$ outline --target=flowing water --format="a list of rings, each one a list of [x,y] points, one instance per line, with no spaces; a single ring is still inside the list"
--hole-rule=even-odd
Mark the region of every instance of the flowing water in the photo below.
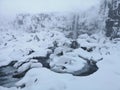
[[[15,78],[12,77],[14,73],[16,70],[13,66],[9,65],[1,67],[0,68],[0,86],[8,87],[12,87],[16,85],[14,84],[21,79]]]

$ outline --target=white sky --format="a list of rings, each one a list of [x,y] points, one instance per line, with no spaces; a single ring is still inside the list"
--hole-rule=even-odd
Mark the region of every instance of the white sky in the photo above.
[[[33,13],[46,12],[53,12],[60,11],[58,12],[71,11],[79,11],[83,10],[83,11],[90,8],[91,7],[97,4],[99,0],[0,0],[0,15],[10,15],[23,12]]]

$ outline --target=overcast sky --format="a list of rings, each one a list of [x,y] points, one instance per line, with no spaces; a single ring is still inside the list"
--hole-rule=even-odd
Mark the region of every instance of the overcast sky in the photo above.
[[[73,11],[79,11],[83,10],[83,11],[90,8],[91,7],[97,4],[99,0],[0,0],[0,15],[10,15],[23,12],[35,13],[44,12],[53,12],[60,11],[58,12]]]

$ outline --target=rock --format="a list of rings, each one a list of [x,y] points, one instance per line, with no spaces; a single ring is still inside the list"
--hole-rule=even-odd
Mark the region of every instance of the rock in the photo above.
[[[54,54],[60,56],[64,55],[63,54],[64,49],[63,51],[64,48],[61,47],[57,47],[54,51]]]
[[[37,61],[39,60],[32,59],[27,62],[22,62],[21,65],[17,70],[18,71],[14,73],[13,77],[15,78],[19,78],[23,77],[26,73],[28,71],[32,68],[38,68],[44,66],[42,64]]]
[[[54,57],[52,61],[50,62],[50,66],[51,70],[59,73],[71,73],[78,70],[83,68],[84,66],[85,61],[80,59],[79,57],[75,57],[71,55],[70,56],[68,55],[64,55],[59,57]]]
[[[19,86],[15,86],[18,88],[23,88],[27,85],[23,84]]]
[[[77,41],[72,41],[71,45],[72,46],[70,47],[74,49],[79,48],[80,45],[79,44]]]
[[[11,77],[16,78],[21,78],[25,75],[28,70],[27,70],[23,72],[21,72],[13,73],[15,74]]]
[[[40,63],[32,63],[31,66],[31,68],[37,68],[42,67],[44,66]]]
[[[47,57],[34,57],[32,58],[38,60],[38,62],[39,62],[44,66],[42,67],[50,68],[48,61],[49,58]]]
[[[23,65],[18,68],[17,72],[21,73],[27,71],[29,68],[30,70],[31,62],[27,62],[29,63],[24,63]]]
[[[71,52],[70,54],[69,52],[69,54],[58,57],[53,57],[53,59],[50,63],[51,70],[56,72],[59,73],[69,73],[74,75],[75,76],[86,76],[92,74],[98,70],[97,64],[96,66],[97,61],[95,61],[90,59],[90,60],[87,58],[81,57],[83,56],[73,55],[75,54]],[[100,61],[104,58],[102,58],[98,60],[99,62]]]
[[[89,47],[81,47],[82,49],[88,51],[88,52],[92,52],[94,48],[93,47],[87,48]]]
[[[33,63],[38,63],[38,60],[34,59],[31,59],[30,62]]]
[[[9,63],[8,66],[12,66],[18,61],[13,61]]]

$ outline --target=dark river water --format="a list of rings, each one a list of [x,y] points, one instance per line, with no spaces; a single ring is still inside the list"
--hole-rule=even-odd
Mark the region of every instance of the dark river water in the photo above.
[[[21,79],[15,78],[12,77],[12,76],[16,70],[15,68],[9,65],[7,66],[0,67],[0,86],[8,87],[12,87],[16,85],[14,84]]]
[[[20,80],[24,75],[21,77],[19,78],[15,78],[13,77],[15,73],[17,70],[17,69],[13,67],[14,62],[12,62],[12,63],[6,66],[0,67],[0,86],[6,87],[10,88],[8,87],[14,87],[16,82]],[[81,69],[72,73],[74,76],[86,76],[90,75],[94,73],[98,70],[98,68],[96,64],[86,64],[83,69]],[[47,69],[51,69],[48,67],[48,62],[47,64],[45,63],[45,65],[44,64],[44,63],[42,63],[44,66],[44,67],[49,68]],[[27,72],[23,73],[25,74]],[[20,76],[19,74],[18,76]]]

